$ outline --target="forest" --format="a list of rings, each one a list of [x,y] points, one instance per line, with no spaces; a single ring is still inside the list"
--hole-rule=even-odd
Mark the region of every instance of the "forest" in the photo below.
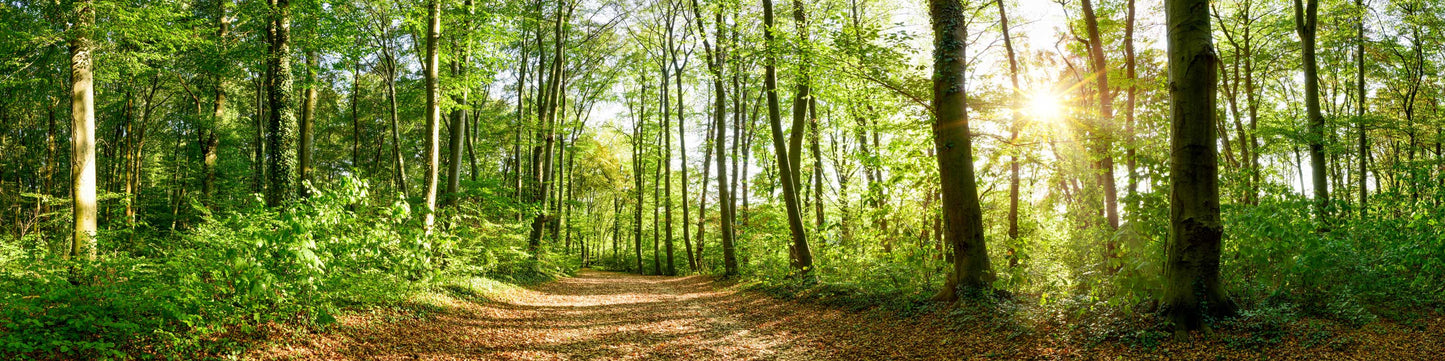
[[[1445,353],[1445,5],[1431,0],[5,0],[0,3],[0,360],[367,360],[762,359],[777,360],[1138,359],[1431,360]]]

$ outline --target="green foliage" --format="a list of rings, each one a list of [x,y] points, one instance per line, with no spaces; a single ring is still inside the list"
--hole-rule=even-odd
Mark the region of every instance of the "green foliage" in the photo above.
[[[313,197],[276,212],[257,206],[217,219],[207,219],[193,231],[144,245],[148,250],[117,247],[128,233],[111,233],[101,242],[103,248],[116,250],[95,262],[69,262],[17,248],[14,241],[0,243],[0,324],[0,353],[40,358],[127,358],[149,353],[180,358],[233,354],[243,350],[243,339],[261,336],[258,326],[266,323],[325,329],[346,309],[407,304],[413,295],[459,277],[489,276],[510,282],[533,283],[551,279],[571,265],[558,265],[550,258],[535,262],[506,238],[486,240],[472,230],[423,235],[406,202],[372,205],[366,183],[347,177],[312,191]]]

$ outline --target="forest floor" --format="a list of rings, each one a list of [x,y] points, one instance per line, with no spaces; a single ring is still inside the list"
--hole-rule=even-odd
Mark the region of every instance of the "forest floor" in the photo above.
[[[1445,358],[1445,318],[1435,317],[1409,327],[1381,321],[1358,329],[1334,325],[1315,326],[1315,333],[1284,332],[1277,335],[1250,335],[1247,330],[1220,331],[1211,336],[1197,335],[1187,341],[1165,340],[1143,343],[1124,337],[1083,337],[1077,329],[1054,322],[1007,322],[998,318],[961,321],[958,312],[943,308],[910,316],[879,310],[854,311],[824,305],[777,299],[730,282],[718,282],[706,276],[663,277],[583,270],[576,276],[487,297],[448,297],[435,312],[417,318],[372,312],[342,317],[338,326],[326,332],[298,334],[278,338],[267,347],[255,350],[246,358],[272,360],[687,360],[710,359],[743,360],[807,360],[1114,359],[1422,360]],[[1263,346],[1236,340],[1278,336]]]

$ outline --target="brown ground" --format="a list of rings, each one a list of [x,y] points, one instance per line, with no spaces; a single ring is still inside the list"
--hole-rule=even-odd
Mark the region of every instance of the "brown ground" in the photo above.
[[[361,360],[627,360],[642,359],[681,360],[829,360],[1086,359],[1284,359],[1445,360],[1445,319],[1430,320],[1425,330],[1409,330],[1395,325],[1378,325],[1346,331],[1345,343],[1304,348],[1291,338],[1261,351],[1228,346],[1219,338],[1170,343],[1152,349],[1110,342],[1090,346],[1056,325],[1035,324],[1025,327],[1001,327],[998,321],[968,323],[935,312],[907,319],[883,312],[855,312],[776,299],[699,276],[659,277],[583,270],[578,276],[529,288],[489,302],[453,301],[436,316],[390,322],[367,316],[344,317],[335,332],[305,336],[251,354],[254,359]]]

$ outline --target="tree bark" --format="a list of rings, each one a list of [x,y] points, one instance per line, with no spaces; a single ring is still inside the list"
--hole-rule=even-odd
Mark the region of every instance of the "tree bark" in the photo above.
[[[1166,0],[1165,8],[1168,33],[1171,127],[1170,215],[1172,236],[1166,250],[1165,281],[1162,305],[1163,313],[1174,323],[1177,330],[1193,330],[1203,327],[1204,315],[1224,316],[1234,313],[1234,306],[1227,296],[1218,275],[1223,227],[1221,223],[1218,183],[1218,159],[1216,147],[1216,126],[1217,58],[1213,49],[1207,0]]]
[[[797,189],[798,185],[795,156],[801,143],[802,124],[798,100],[806,98],[808,89],[806,85],[800,81],[798,88],[799,96],[794,102],[794,133],[798,136],[790,136],[788,142],[793,143],[793,151],[789,152],[789,146],[784,143],[784,136],[781,126],[780,109],[777,91],[775,50],[771,49],[775,39],[772,0],[764,0],[765,42],[767,47],[765,65],[765,86],[767,94],[768,115],[778,168],[779,179],[782,187],[792,240],[789,250],[792,267],[801,275],[805,276],[812,270],[812,257],[808,245],[801,215]],[[794,17],[800,19],[802,9],[798,8]]]
[[[217,130],[224,115],[226,98],[226,92],[225,87],[227,83],[224,68],[214,72],[214,93],[213,112],[201,144],[202,152],[203,176],[202,183],[203,195],[207,206],[214,206],[214,194],[216,178],[215,170],[218,159],[218,141]],[[230,0],[217,0],[217,46],[219,59],[226,59],[225,49],[230,26],[230,19],[227,13],[227,6]]]
[[[942,194],[941,204],[945,221],[945,239],[953,247],[952,258],[953,266],[942,289],[934,299],[944,301],[958,300],[958,291],[972,292],[989,290],[994,277],[987,252],[982,221],[982,213],[976,185],[967,110],[966,77],[966,55],[967,29],[964,8],[960,2],[951,0],[929,0],[932,29],[934,34],[933,75],[934,142],[939,170]]]
[[[1361,218],[1368,216],[1368,171],[1367,167],[1368,151],[1367,127],[1365,119],[1366,107],[1365,60],[1365,42],[1364,15],[1366,8],[1363,0],[1356,0],[1356,5],[1359,9],[1361,15],[1357,28],[1358,36],[1356,40],[1356,55],[1357,69],[1356,78],[1357,94],[1356,119],[1358,131],[1358,165],[1359,169],[1358,176],[1358,190],[1360,213]]]
[[[1082,5],[1089,41],[1092,70],[1096,75],[1098,94],[1100,105],[1100,116],[1093,128],[1095,132],[1095,151],[1100,158],[1096,163],[1097,179],[1104,192],[1105,210],[1106,219],[1111,230],[1118,230],[1119,220],[1117,201],[1117,191],[1114,174],[1114,162],[1111,150],[1112,146],[1112,129],[1113,125],[1112,94],[1108,81],[1107,63],[1102,47],[1102,39],[1099,33],[1097,20],[1091,0],[1083,0]],[[1107,256],[1112,258],[1117,256],[1117,245],[1111,236],[1106,243]]]
[[[439,150],[440,136],[439,122],[441,117],[440,105],[438,43],[441,31],[440,20],[440,0],[428,0],[428,14],[429,23],[426,42],[426,57],[425,62],[427,139],[426,146],[427,160],[424,219],[423,227],[426,233],[430,234],[434,227],[438,191],[440,154]]]
[[[314,137],[314,128],[317,93],[316,85],[317,79],[316,69],[320,66],[316,51],[312,50],[306,52],[306,72],[307,76],[301,118],[299,126],[300,132],[298,142],[298,168],[297,189],[299,197],[303,198],[310,197],[305,184],[311,180],[312,160]]]
[[[468,132],[467,112],[460,106],[452,112],[450,124],[448,177],[444,200],[444,206],[451,207],[456,205],[459,187],[464,135]],[[460,89],[460,94],[454,96],[453,100],[458,105],[468,105],[470,87],[466,79],[467,69],[470,65],[470,48],[471,44],[470,35],[471,30],[470,20],[474,13],[474,8],[471,0],[465,0],[464,5],[467,18],[463,29],[466,33],[463,40],[464,44],[459,51],[457,59],[453,61],[453,76],[464,85]]]
[[[290,6],[290,0],[268,0],[273,14],[269,25],[271,37],[268,72],[268,87],[270,108],[269,131],[267,138],[268,168],[268,186],[266,190],[266,202],[269,208],[279,207],[291,200],[295,186],[295,173],[297,159],[293,157],[292,147],[297,143],[296,135],[293,129],[297,124],[295,106],[292,93],[294,84],[290,61]]]
[[[1329,203],[1327,176],[1327,167],[1324,152],[1324,119],[1320,110],[1316,53],[1316,36],[1318,5],[1318,0],[1294,0],[1295,10],[1296,29],[1301,38],[1304,77],[1305,99],[1308,122],[1307,142],[1309,147],[1312,181],[1315,201],[1316,213],[1322,231],[1327,226]]]
[[[1009,143],[1013,150],[1010,154],[1009,165],[1010,169],[1009,192],[1009,201],[1007,235],[1010,241],[1007,250],[1008,264],[1010,268],[1017,267],[1019,263],[1019,257],[1016,245],[1019,239],[1019,231],[1018,218],[1020,187],[1020,173],[1019,154],[1021,150],[1017,143],[1020,129],[1022,128],[1024,119],[1020,111],[1022,106],[1021,101],[1023,96],[1018,77],[1018,66],[1011,38],[1006,8],[1003,0],[996,1],[1000,16],[1001,29],[1007,57],[1009,64],[1009,71],[1012,88],[1012,122],[1010,126]]]
[[[96,167],[95,146],[96,142],[94,96],[92,68],[93,64],[93,42],[92,35],[95,13],[93,0],[77,0],[73,5],[76,18],[69,35],[70,60],[72,149],[71,153],[72,203],[74,223],[71,246],[66,259],[83,258],[94,261],[96,255],[94,240],[97,230]]]

